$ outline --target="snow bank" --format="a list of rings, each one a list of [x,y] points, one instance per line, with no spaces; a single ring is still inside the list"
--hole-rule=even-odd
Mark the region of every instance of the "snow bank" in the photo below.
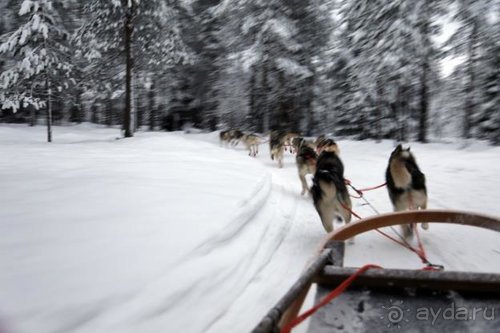
[[[235,152],[224,151],[210,143],[188,140],[178,135],[145,133],[132,140],[115,140],[117,129],[98,129],[85,126],[54,129],[55,144],[44,144],[44,128],[0,126],[0,173],[2,180],[0,200],[0,323],[4,326],[2,332],[20,332],[117,331],[117,325],[133,330],[134,316],[154,316],[175,307],[189,294],[190,289],[199,286],[201,290],[211,289],[234,270],[247,254],[246,248],[254,245],[251,239],[231,249],[225,247],[215,262],[208,260],[211,251],[223,246],[243,230],[270,193],[270,176],[262,166]],[[205,311],[206,321],[200,313],[195,321],[204,324],[214,316],[209,306]],[[219,298],[212,301],[223,301],[225,296],[217,294]],[[190,298],[197,302],[195,295],[191,293]],[[182,325],[189,324],[183,316]]]

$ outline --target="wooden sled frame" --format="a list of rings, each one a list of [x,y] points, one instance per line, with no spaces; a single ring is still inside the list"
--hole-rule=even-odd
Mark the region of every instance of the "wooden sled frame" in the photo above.
[[[354,222],[328,234],[320,245],[315,258],[297,281],[269,312],[254,329],[252,333],[275,333],[294,319],[298,314],[313,281],[324,285],[337,285],[353,273],[356,269],[348,268],[343,268],[344,241],[360,234],[379,228],[416,223],[446,223],[473,226],[500,232],[500,219],[480,214],[460,211],[432,210],[422,210],[418,211],[408,211],[379,215]],[[464,290],[495,293],[500,293],[500,274],[470,273],[446,271],[430,271],[386,269],[382,271],[375,270],[366,272],[358,278],[357,283],[372,286],[384,287],[388,285],[388,279],[392,285],[407,286],[425,285],[429,287],[438,289],[451,288],[455,290]]]

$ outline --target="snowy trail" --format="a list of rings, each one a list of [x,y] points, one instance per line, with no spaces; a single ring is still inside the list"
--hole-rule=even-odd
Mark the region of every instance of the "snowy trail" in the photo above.
[[[0,161],[3,190],[0,194],[0,328],[1,333],[106,332],[245,332],[250,330],[296,280],[325,234],[310,197],[302,196],[293,154],[285,154],[285,167],[281,169],[269,157],[268,144],[263,145],[257,158],[249,158],[244,148],[219,148],[217,134],[139,133],[133,140],[116,140],[116,130],[84,125],[55,129],[56,143],[49,145],[43,143],[44,129],[0,125],[0,155],[9,157]],[[461,209],[499,216],[500,179],[498,173],[500,149],[476,143],[468,148],[447,144],[411,145],[420,166],[427,176],[430,208]],[[500,234],[475,228],[432,224],[431,229],[421,234],[430,260],[451,270],[500,273]],[[383,183],[387,159],[393,148],[392,143],[340,141],[341,155],[349,179],[359,188]],[[414,254],[372,231],[356,238],[356,244],[346,247],[345,266],[353,266],[374,263],[387,267],[420,269],[422,265]],[[392,211],[385,188],[366,193],[366,198],[381,212]],[[375,214],[359,200],[353,200],[354,210],[363,217]]]
[[[82,332],[106,332],[111,329],[123,332],[156,332],[164,326],[174,331],[206,332],[227,312],[234,306],[234,302],[239,296],[271,260],[286,236],[295,215],[295,204],[297,200],[283,189],[276,189],[276,184],[271,182],[271,178],[268,174],[256,188],[257,190],[239,204],[239,208],[231,220],[232,225],[225,227],[222,233],[218,234],[198,246],[184,258],[180,265],[138,294],[114,308],[108,309],[95,320],[82,327]],[[192,321],[178,320],[185,317],[187,313],[196,313],[202,311],[204,315]],[[180,280],[183,280],[183,288],[170,288]],[[210,267],[202,272],[198,271],[200,267]],[[189,271],[198,273],[186,276]],[[161,293],[162,298],[155,297]],[[210,304],[218,304],[211,308]]]
[[[324,235],[321,224],[314,223],[316,216],[309,197],[300,195],[301,189],[295,164],[294,156],[290,154],[285,154],[285,163],[284,168],[278,169],[276,162],[270,161],[268,148],[266,144],[260,148],[260,153],[257,160],[270,169],[275,193],[287,193],[288,200],[293,202],[295,206],[295,214],[286,222],[289,226],[288,232],[273,253],[272,258],[255,276],[245,289],[234,302],[228,312],[213,325],[207,332],[241,332],[248,331],[255,326],[258,321],[276,302],[291,285],[299,275],[312,255],[315,248]],[[276,224],[282,223],[275,219],[271,223]],[[266,284],[265,290],[261,287]]]

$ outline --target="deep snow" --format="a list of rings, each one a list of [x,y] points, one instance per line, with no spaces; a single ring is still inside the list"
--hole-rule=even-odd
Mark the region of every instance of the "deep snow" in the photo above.
[[[217,133],[197,134],[140,132],[134,139],[116,140],[118,130],[86,125],[54,128],[54,144],[44,143],[44,128],[13,125],[0,125],[0,315],[0,332],[248,332],[295,280],[325,234],[309,197],[302,197],[293,155],[287,153],[283,170],[270,160],[267,145],[263,145],[257,158],[249,158],[242,147],[226,148],[219,146]],[[500,181],[499,176],[500,150],[477,142],[465,148],[458,144],[411,144],[421,169],[426,173],[429,191],[429,208],[461,209],[499,216]],[[500,273],[500,235],[485,230],[447,225],[431,225],[431,230],[421,233],[430,260],[452,270]],[[382,183],[388,157],[393,148],[393,142],[360,142],[347,140],[339,142],[347,176],[358,188]],[[352,267],[375,262],[385,267],[421,268],[420,260],[413,254],[373,232],[357,237],[355,244],[347,247],[345,264]],[[367,199],[383,213],[391,210],[386,189],[366,193]],[[374,214],[369,208],[354,199],[354,208],[362,217]]]

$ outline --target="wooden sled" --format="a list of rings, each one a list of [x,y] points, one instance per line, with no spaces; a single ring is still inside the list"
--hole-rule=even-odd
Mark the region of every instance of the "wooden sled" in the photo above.
[[[341,294],[331,302],[317,311],[310,319],[308,333],[339,332],[500,332],[500,274],[426,270],[388,269],[372,269],[363,273]],[[359,234],[372,230],[396,225],[427,222],[432,223],[448,223],[479,227],[500,232],[500,219],[467,212],[432,210],[423,210],[393,213],[367,218],[345,226],[329,234],[321,245],[317,256],[298,280],[251,332],[258,333],[272,333],[279,332],[297,317],[312,283],[317,284],[315,300],[315,305],[343,281],[350,277],[357,269],[343,267],[344,241]]]

